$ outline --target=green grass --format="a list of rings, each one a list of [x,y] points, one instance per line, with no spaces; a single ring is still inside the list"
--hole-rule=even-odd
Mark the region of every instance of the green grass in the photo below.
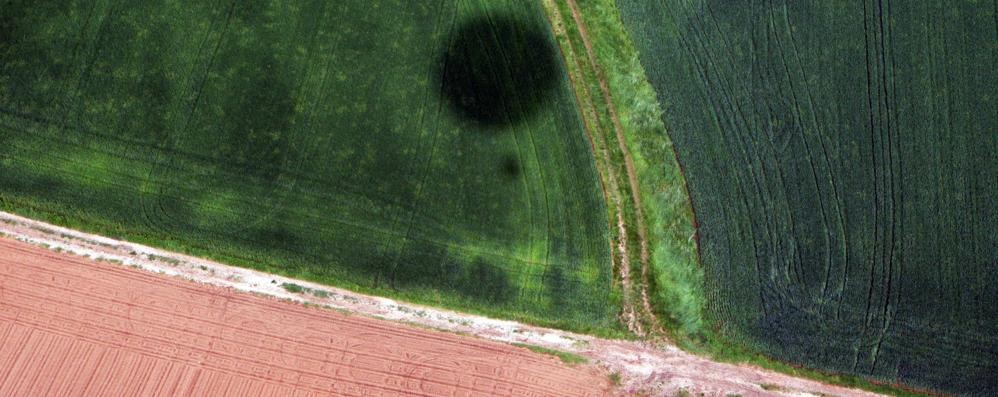
[[[299,294],[303,293],[305,290],[305,288],[297,284],[291,283],[282,283],[281,286],[284,289],[289,292]]]
[[[998,113],[996,109],[995,7],[984,2],[787,2],[719,5],[700,1],[620,0],[621,15],[664,110],[663,117],[685,171],[701,235],[703,280],[694,296],[705,303],[698,326],[706,349],[734,358],[744,355],[726,346],[738,345],[773,358],[826,371],[861,375],[882,382],[970,395],[997,394],[998,316],[995,257],[998,239],[993,230],[998,176]]]
[[[603,335],[619,335],[617,293],[612,288],[607,220],[606,208],[575,102],[540,5],[477,0],[459,3],[340,1],[279,2],[27,1],[5,2],[0,20],[0,208],[66,226],[288,276],[411,301]],[[498,118],[470,119],[462,110],[462,84],[489,78],[498,104],[482,98],[473,106],[493,105]],[[541,79],[517,68],[533,60],[551,58],[544,92],[523,88]],[[444,55],[473,57],[471,68]],[[455,36],[463,30],[477,34],[461,43]]]
[[[650,245],[652,277],[650,281],[656,308],[670,330],[687,337],[697,337],[704,330],[703,309],[706,305],[702,288],[703,272],[697,262],[696,244],[693,239],[695,222],[680,165],[673,152],[672,144],[661,118],[661,110],[654,90],[647,80],[636,51],[621,24],[616,4],[611,0],[591,0],[577,3],[598,63],[603,70],[636,170]],[[577,36],[572,40],[577,46],[577,55],[586,54],[576,30],[570,29]],[[559,0],[562,15],[570,16],[572,12],[565,1]],[[598,82],[590,80],[589,85],[594,90],[598,90]]]
[[[326,290],[319,290],[307,287],[302,286],[294,283],[282,283],[280,286],[287,291],[292,293],[299,294],[307,294],[312,295],[319,298],[327,298],[331,295]]]
[[[613,386],[619,386],[623,383],[622,382],[621,376],[619,372],[613,372],[608,375],[608,378]]]
[[[522,347],[537,353],[549,355],[557,357],[565,364],[572,365],[586,364],[590,361],[582,356],[576,354],[529,344],[513,343],[514,346]]]

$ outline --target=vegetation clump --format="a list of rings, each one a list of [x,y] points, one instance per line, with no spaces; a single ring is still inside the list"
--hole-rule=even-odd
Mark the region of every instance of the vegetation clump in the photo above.
[[[555,356],[560,359],[563,363],[571,365],[587,364],[589,360],[582,356],[576,354],[534,345],[518,343],[513,343],[514,346],[522,347],[537,353]]]

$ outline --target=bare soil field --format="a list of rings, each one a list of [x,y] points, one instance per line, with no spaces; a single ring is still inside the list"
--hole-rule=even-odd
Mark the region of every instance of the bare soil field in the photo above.
[[[549,356],[537,354],[518,347],[305,306],[219,287],[63,254],[0,237],[0,395],[166,395],[367,396],[406,395],[491,396],[504,395],[599,396],[607,394],[608,378],[590,367],[570,367]]]
[[[235,348],[223,343],[233,341],[224,332],[237,332],[246,352],[252,353],[269,346],[279,362],[259,362],[258,371],[291,371],[287,365],[317,365],[307,359],[326,346],[332,359],[357,349],[378,349],[380,356],[362,356],[339,367],[335,380],[347,384],[358,375],[399,373],[370,371],[368,367],[350,368],[371,363],[388,352],[409,352],[412,358],[397,365],[415,378],[394,377],[411,383],[440,373],[439,367],[463,379],[474,379],[480,368],[493,368],[499,373],[480,382],[496,382],[498,394],[500,385],[520,385],[511,391],[517,395],[567,395],[578,394],[663,396],[681,394],[764,396],[877,396],[873,393],[829,385],[751,366],[715,362],[663,342],[613,340],[396,301],[233,266],[64,228],[0,211],[0,267],[0,344],[21,344],[1,338],[9,333],[11,305],[26,301],[25,319],[59,310],[86,314],[90,325],[93,312],[126,313],[107,321],[127,321],[141,314],[139,302],[163,300],[162,295],[185,297],[150,309],[179,307],[181,317],[201,327],[215,325],[219,348]],[[521,343],[572,353],[589,359],[590,367],[567,368],[555,360],[506,343]],[[259,343],[261,337],[279,332],[302,335],[310,344],[294,348],[295,338]],[[146,280],[149,286],[142,289],[124,289],[108,277],[117,274],[127,280]],[[114,335],[115,346],[142,335],[134,325]],[[187,340],[177,339],[176,346],[164,342],[160,348],[191,355]],[[62,285],[77,292],[69,303],[46,285]],[[35,264],[10,266],[12,254],[40,257]],[[423,395],[468,395],[469,389],[430,389]],[[67,324],[89,334],[105,335],[110,331],[77,322]],[[245,302],[259,302],[256,311],[246,317],[234,317]],[[100,291],[114,295],[113,303],[87,304]],[[9,379],[20,379],[0,372],[0,395],[7,395]],[[7,367],[10,352],[0,350],[0,371]],[[613,391],[604,389],[611,374],[620,379]],[[436,359],[462,367],[419,366],[413,363],[439,364]],[[289,292],[282,284],[293,284],[303,290],[299,293]],[[390,395],[403,392],[377,388],[372,390]],[[431,337],[435,345],[418,347]],[[530,384],[518,383],[519,376],[529,379]],[[234,326],[228,319],[248,322]],[[223,319],[233,330],[218,325]],[[423,331],[425,327],[449,333]],[[176,365],[191,365],[179,358]],[[14,280],[8,273],[23,274]],[[452,334],[467,334],[482,340]],[[156,340],[144,342],[158,347]],[[578,389],[581,384],[595,389]],[[450,345],[463,344],[464,350]]]

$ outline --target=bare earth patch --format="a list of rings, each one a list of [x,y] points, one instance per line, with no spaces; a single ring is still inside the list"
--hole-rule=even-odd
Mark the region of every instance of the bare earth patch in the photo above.
[[[395,324],[390,322],[313,308],[225,288],[60,254],[9,239],[0,239],[0,286],[4,294],[0,306],[0,396],[131,396],[135,395],[274,396],[520,396],[602,396],[609,392],[608,377],[593,368],[571,367],[551,357],[506,344]]]
[[[410,304],[231,266],[135,244],[87,234],[0,212],[0,234],[34,245],[145,270],[141,272],[60,255],[0,239],[0,337],[10,338],[14,331],[23,342],[72,349],[82,362],[110,346],[129,346],[122,355],[149,376],[155,370],[204,387],[234,387],[237,378],[273,391],[307,386],[302,378],[290,385],[278,378],[263,378],[258,374],[278,371],[271,360],[289,364],[290,374],[307,366],[307,357],[317,354],[327,360],[368,351],[367,360],[330,361],[341,387],[373,388],[393,395],[422,389],[425,395],[445,395],[456,388],[469,391],[480,383],[463,384],[458,378],[480,378],[492,396],[505,389],[540,395],[605,395],[611,373],[621,384],[612,394],[672,395],[683,390],[695,394],[875,396],[871,392],[833,386],[749,366],[714,362],[662,343],[610,340]],[[185,320],[177,324],[203,330],[199,337],[191,336],[188,360],[164,365],[139,353],[141,331],[132,329],[120,337],[83,342],[76,334],[87,329],[81,319],[64,323],[77,331],[24,331],[44,327],[27,321],[82,310],[126,321],[106,326],[114,328],[133,326],[138,312],[181,311]],[[379,322],[364,317],[373,317],[474,336],[498,342],[528,344],[582,355],[601,370],[585,366],[567,367],[550,357],[540,356],[521,348]],[[245,369],[229,372],[204,369],[206,380],[191,380],[186,365],[207,364]],[[331,310],[317,310],[238,292],[240,291],[327,307],[361,316],[346,316]],[[181,339],[169,338],[148,348],[182,354]],[[0,395],[28,383],[0,372]],[[0,371],[29,371],[8,366],[15,353],[0,349]],[[242,364],[241,357],[264,357],[267,346],[282,346],[250,366]],[[88,280],[77,288],[59,287],[54,278],[67,281]],[[87,306],[90,297],[116,303]],[[258,337],[274,338],[271,344],[260,344]],[[157,277],[148,272],[166,274],[175,278]],[[121,283],[140,283],[133,286],[116,288]],[[236,353],[227,362],[224,351]],[[95,330],[92,338],[108,337]],[[52,373],[60,371],[34,363]]]

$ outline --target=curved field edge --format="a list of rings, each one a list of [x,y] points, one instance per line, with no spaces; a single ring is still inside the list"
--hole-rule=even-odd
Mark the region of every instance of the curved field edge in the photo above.
[[[729,4],[707,1],[620,0],[618,4],[622,19],[664,106],[664,121],[683,162],[698,217],[709,313],[729,338],[787,362],[964,395],[998,395],[998,310],[995,284],[998,241],[994,232],[996,164],[995,68],[994,38],[996,9],[988,2],[785,2]]]
[[[690,202],[681,168],[661,118],[661,110],[655,92],[646,78],[636,52],[625,34],[612,1],[588,1],[581,4],[572,1],[547,1],[549,10],[555,7],[563,22],[572,27],[560,39],[561,45],[577,47],[572,52],[576,54],[592,54],[596,64],[585,62],[568,62],[580,65],[580,80],[591,87],[608,86],[607,96],[595,99],[604,123],[620,129],[636,174],[641,207],[633,216],[643,215],[647,230],[651,274],[647,280],[659,319],[671,330],[681,335],[692,336],[701,333],[704,328],[703,314],[704,298],[702,287],[703,273],[697,264],[696,221]],[[581,18],[587,35],[583,38],[575,18]],[[607,140],[618,140],[613,134],[608,134]],[[639,219],[629,219],[636,224]]]
[[[612,94],[612,104],[601,104],[615,107],[637,171],[646,223],[652,225],[648,232],[650,243],[652,277],[648,280],[653,294],[654,308],[669,338],[683,349],[721,361],[750,364],[796,376],[809,378],[828,383],[899,396],[913,396],[928,393],[898,384],[890,385],[853,375],[827,372],[795,366],[773,359],[738,342],[737,338],[724,334],[706,309],[704,274],[700,264],[696,220],[682,168],[662,120],[662,106],[639,61],[637,52],[625,30],[614,0],[543,0],[550,16],[569,28],[557,36],[562,47],[580,47],[562,51],[563,55],[578,54],[583,44],[578,23],[567,15],[579,17]],[[584,72],[570,66],[577,92],[587,90],[579,84],[597,86],[596,72],[591,70]],[[587,63],[565,60],[570,65],[583,65]]]

